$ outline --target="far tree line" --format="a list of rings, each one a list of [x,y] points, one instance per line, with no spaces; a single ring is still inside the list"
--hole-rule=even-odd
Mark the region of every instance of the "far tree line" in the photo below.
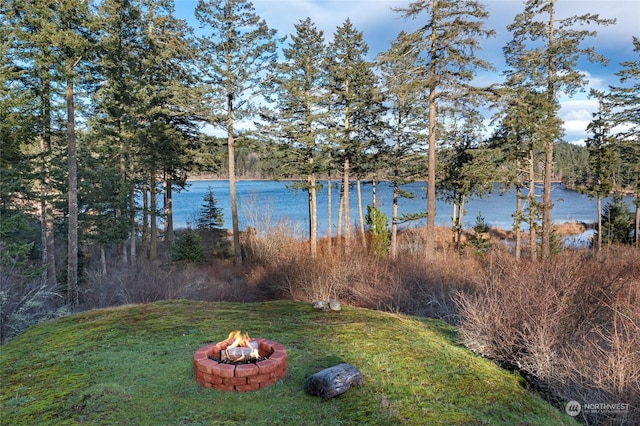
[[[202,36],[175,16],[173,0],[125,0],[34,2],[5,0],[1,4],[0,131],[1,145],[0,226],[4,263],[16,262],[36,245],[28,238],[35,222],[38,226],[38,251],[46,282],[53,283],[65,276],[69,305],[78,303],[79,243],[118,248],[122,263],[133,264],[139,252],[155,260],[162,218],[164,240],[173,242],[172,193],[185,187],[187,176],[197,173],[225,174],[229,180],[234,258],[242,262],[235,184],[239,174],[260,163],[261,172],[272,178],[296,178],[309,197],[309,254],[317,254],[317,192],[321,178],[340,191],[339,237],[347,251],[351,243],[349,185],[353,183],[359,195],[361,180],[389,180],[394,188],[389,255],[395,257],[398,223],[426,216],[425,257],[434,256],[436,195],[449,198],[456,208],[451,225],[461,227],[465,199],[491,191],[495,182],[517,190],[514,227],[518,232],[523,221],[539,231],[540,251],[530,250],[531,258],[551,256],[551,182],[564,177],[599,199],[613,192],[630,191],[640,205],[639,81],[639,59],[621,63],[620,84],[605,93],[592,92],[601,105],[589,127],[591,135],[584,150],[564,144],[557,95],[585,89],[587,80],[577,67],[578,60],[607,61],[586,43],[597,34],[587,26],[615,24],[592,14],[557,18],[554,0],[528,0],[508,28],[513,37],[503,49],[507,66],[502,83],[487,87],[474,86],[474,75],[494,67],[477,55],[484,40],[495,33],[485,26],[488,16],[485,6],[476,0],[415,1],[390,13],[425,23],[416,32],[400,32],[387,49],[371,60],[363,34],[347,18],[328,40],[310,18],[302,19],[285,38],[258,16],[247,0],[199,0],[195,12]],[[426,211],[413,215],[398,211],[398,198],[416,196],[402,190],[403,182],[427,181]],[[56,270],[55,238],[62,233],[67,242],[66,275]],[[491,117],[495,131],[487,138],[484,122]],[[538,234],[531,232],[531,247],[538,246]],[[640,41],[633,37],[634,52],[640,53]],[[639,218],[636,210],[636,245]]]

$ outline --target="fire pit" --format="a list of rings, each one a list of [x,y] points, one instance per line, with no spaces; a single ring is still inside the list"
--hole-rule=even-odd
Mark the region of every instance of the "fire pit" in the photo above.
[[[262,338],[251,339],[248,335],[242,335],[238,332],[232,332],[226,340],[202,347],[194,353],[194,373],[196,382],[201,386],[227,391],[252,391],[260,389],[275,383],[285,376],[287,364],[287,350],[282,344]]]

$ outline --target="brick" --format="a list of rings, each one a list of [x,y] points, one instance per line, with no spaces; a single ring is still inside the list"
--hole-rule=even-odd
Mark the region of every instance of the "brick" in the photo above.
[[[234,377],[235,367],[234,365],[226,364],[215,364],[211,371],[207,371],[207,373],[219,376],[223,378],[230,378]],[[210,362],[213,363],[213,361]]]
[[[194,360],[196,360],[207,359],[209,355],[207,349],[205,348],[201,348],[194,353]]]
[[[230,378],[223,378],[222,380],[222,384],[225,385],[234,385],[232,386],[239,385],[243,385],[247,384],[247,378],[245,377],[234,377]]]
[[[208,383],[215,384],[222,384],[223,382],[223,378],[219,376],[208,374],[204,374],[203,376],[203,380]]]
[[[282,363],[286,363],[287,357],[287,356],[286,352],[278,351],[280,352],[274,352],[269,358],[269,359],[277,361],[279,364]]]
[[[261,361],[257,363],[258,368],[260,374],[267,374],[271,373],[277,369],[279,365],[279,364],[276,360],[268,359],[267,360]]]
[[[270,375],[268,374],[258,374],[260,375],[256,375],[248,377],[247,378],[247,383],[250,384],[255,383],[259,383],[270,380]]]
[[[260,344],[261,347],[264,347],[264,350],[269,354],[273,352],[273,345],[277,343],[275,342],[270,340],[264,339]]]
[[[272,347],[273,351],[277,353],[277,352],[284,351],[285,355],[286,353],[286,347],[280,343],[274,342],[272,345]]]
[[[238,377],[247,377],[255,375],[259,373],[259,371],[257,365],[253,364],[240,364],[242,365],[237,365],[235,371],[235,376]]]
[[[235,386],[235,390],[242,392],[251,391],[255,391],[259,389],[260,389],[260,385],[257,383],[253,383],[255,384],[237,385]]]
[[[226,391],[234,391],[235,389],[236,388],[232,385],[229,385],[222,384],[218,385],[214,385],[213,388],[217,390]]]
[[[197,363],[197,367],[199,371],[209,374],[214,374],[214,370],[219,364],[209,359],[202,359],[204,360],[199,360]]]
[[[260,383],[260,387],[261,389],[271,385],[275,384],[277,380],[273,379],[271,379]]]

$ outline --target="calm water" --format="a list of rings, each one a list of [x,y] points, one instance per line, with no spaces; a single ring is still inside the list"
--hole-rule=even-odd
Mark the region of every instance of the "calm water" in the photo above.
[[[262,181],[244,180],[237,182],[238,207],[240,228],[272,226],[279,221],[285,221],[304,236],[308,235],[308,199],[306,191],[287,189],[292,181]],[[223,208],[225,227],[231,228],[231,219],[228,180],[213,180],[211,181],[189,181],[186,190],[174,194],[174,225],[176,229],[194,225],[201,210],[205,195],[211,187],[218,206]],[[472,228],[479,211],[490,226],[512,229],[512,214],[515,208],[515,196],[514,190],[500,196],[497,191],[482,198],[475,197],[466,201],[463,227]],[[575,221],[589,223],[597,222],[597,209],[596,200],[572,191],[566,190],[560,185],[554,185],[552,192],[552,220],[556,223]],[[399,199],[399,214],[420,212],[426,210],[425,182],[416,182],[403,186],[403,189],[414,193],[416,197],[412,199]],[[392,185],[386,181],[377,184],[376,204],[389,217],[391,216],[392,198]],[[318,231],[320,235],[327,235],[327,187],[325,181],[323,187],[318,193]],[[450,226],[452,208],[451,204],[440,200],[436,204],[436,225]],[[354,185],[350,191],[350,209],[351,223],[355,224],[358,220],[356,190]],[[339,195],[338,188],[332,188],[332,216],[334,224],[332,232],[335,232]],[[372,185],[362,184],[363,206],[372,203]],[[401,225],[407,227],[425,225],[423,220]],[[627,197],[627,201],[631,206],[631,197]]]

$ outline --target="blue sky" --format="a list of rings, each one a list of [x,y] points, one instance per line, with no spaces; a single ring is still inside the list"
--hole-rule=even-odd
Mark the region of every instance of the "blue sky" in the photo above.
[[[594,26],[598,36],[588,39],[585,45],[594,46],[598,52],[609,59],[609,65],[604,67],[599,64],[581,63],[579,68],[587,74],[590,81],[585,93],[579,93],[572,97],[561,96],[561,117],[565,123],[565,141],[580,143],[588,136],[585,129],[597,107],[597,103],[587,97],[589,87],[604,90],[610,85],[619,85],[618,78],[613,74],[620,69],[619,62],[637,59],[633,52],[632,35],[640,37],[640,0],[557,0],[557,18],[596,12],[602,18],[616,18],[617,24],[609,27]],[[335,30],[349,17],[357,29],[362,31],[370,49],[370,57],[388,49],[391,42],[401,30],[410,31],[424,24],[421,20],[405,20],[390,8],[406,7],[410,0],[253,0],[256,13],[267,21],[269,26],[278,30],[280,36],[293,33],[295,24],[309,16],[317,27],[325,32],[325,38],[330,41]],[[498,71],[479,76],[483,83],[499,82],[504,63],[502,47],[512,38],[505,27],[512,22],[515,15],[522,11],[524,2],[520,0],[484,0],[490,15],[486,27],[496,30],[496,37],[486,41],[478,55],[494,64]],[[198,31],[198,24],[193,16],[197,0],[174,0],[178,17],[186,20]]]

